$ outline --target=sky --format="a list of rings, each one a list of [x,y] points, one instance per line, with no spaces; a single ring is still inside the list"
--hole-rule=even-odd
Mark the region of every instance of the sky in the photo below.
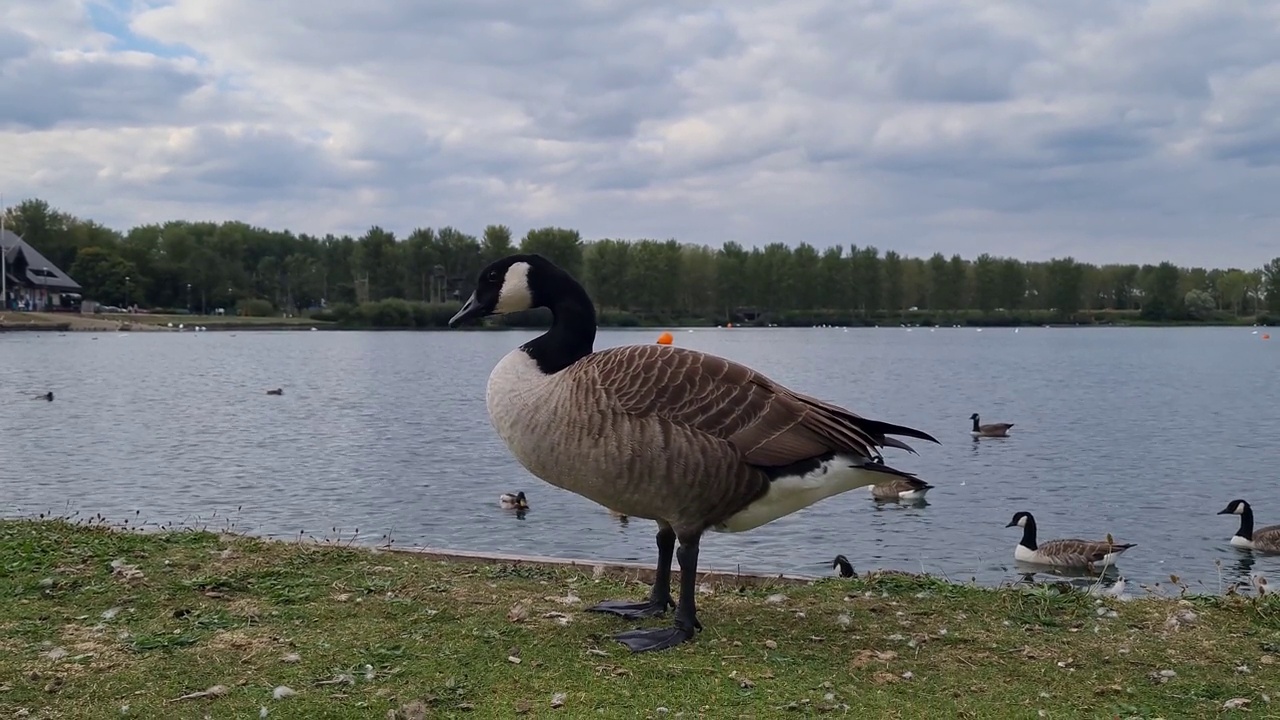
[[[1280,3],[1263,0],[723,0],[378,0],[6,0],[0,6],[0,190],[9,204],[30,196],[119,229],[163,220],[238,220],[294,232],[360,234],[375,224],[398,233],[447,224],[478,235],[487,224],[505,223],[517,234],[548,225],[576,228],[587,238],[671,238],[718,247],[722,242],[873,246],[912,255],[988,253],[1034,260],[1070,255],[1084,261],[1256,267],[1280,253]]]

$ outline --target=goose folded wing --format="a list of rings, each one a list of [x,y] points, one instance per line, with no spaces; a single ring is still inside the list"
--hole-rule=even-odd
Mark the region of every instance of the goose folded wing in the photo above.
[[[792,392],[743,365],[721,358],[679,348],[640,345],[608,349],[592,356],[596,378],[620,411],[637,416],[655,416],[693,431],[729,442],[748,463],[764,467],[780,467],[838,451],[878,459],[878,447],[904,445],[883,436],[896,427],[864,419],[839,407]],[[901,434],[925,434],[903,428]]]
[[[1075,563],[1093,563],[1102,561],[1106,555],[1119,547],[1105,542],[1071,538],[1069,539],[1056,539],[1043,543],[1038,547],[1041,553]]]

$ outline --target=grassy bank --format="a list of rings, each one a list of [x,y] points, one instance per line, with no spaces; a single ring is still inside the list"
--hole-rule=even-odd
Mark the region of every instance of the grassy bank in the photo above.
[[[1217,717],[1226,705],[1245,704],[1257,717],[1280,711],[1280,602],[1241,598],[1099,600],[1082,593],[1051,590],[988,590],[890,574],[871,580],[828,579],[805,585],[739,587],[709,580],[700,599],[704,631],[695,642],[664,653],[631,655],[607,636],[631,624],[582,610],[604,598],[642,596],[644,586],[573,569],[445,563],[399,553],[265,541],[201,532],[127,533],[62,522],[0,521],[0,718],[247,718],[267,708],[269,718],[487,717],[743,717],[808,716],[828,712],[854,717],[925,718]]]

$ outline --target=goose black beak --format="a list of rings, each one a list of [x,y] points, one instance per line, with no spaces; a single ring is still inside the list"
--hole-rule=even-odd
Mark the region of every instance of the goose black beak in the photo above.
[[[1215,514],[1221,515],[1228,514],[1233,514],[1230,508],[1226,508],[1226,509],[1220,511]]]
[[[1006,528],[1011,527],[1015,527],[1018,523],[1011,521],[1005,526]]]
[[[451,328],[456,328],[462,323],[468,320],[479,317],[483,317],[489,313],[477,302],[475,292],[473,292],[460,310],[449,320],[448,325]]]

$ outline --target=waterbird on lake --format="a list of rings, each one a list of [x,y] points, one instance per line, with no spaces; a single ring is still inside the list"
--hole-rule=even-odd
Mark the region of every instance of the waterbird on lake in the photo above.
[[[848,578],[853,578],[857,576],[851,563],[844,554],[838,554],[832,562],[832,568],[837,569],[841,577]]]
[[[838,570],[840,576],[844,578],[856,578],[857,574],[852,564],[845,555],[839,554],[832,560],[832,568]],[[909,577],[917,577],[905,571],[890,569],[879,569],[870,571],[864,574],[864,579],[869,579],[875,577],[889,575],[895,575]]]
[[[1071,538],[1050,540],[1037,545],[1036,532],[1036,521],[1030,512],[1022,511],[1016,513],[1006,527],[1023,527],[1023,535],[1015,549],[1014,555],[1016,560],[1039,565],[1092,569],[1098,564],[1105,566],[1114,565],[1116,560],[1121,554],[1135,545],[1134,543],[1116,544],[1108,533],[1106,540],[1098,541]]]
[[[41,399],[50,402],[54,401],[54,392],[50,391],[43,394],[35,396],[33,399]]]
[[[1241,499],[1237,499],[1232,501],[1222,510],[1216,514],[1223,515],[1232,514],[1240,516],[1240,524],[1236,533],[1229,541],[1232,546],[1263,551],[1280,553],[1280,525],[1270,525],[1255,530],[1253,512],[1249,503]]]
[[[975,437],[1007,437],[1009,430],[1015,425],[1012,423],[1000,423],[980,424],[978,412],[971,415],[972,426],[971,435]]]
[[[528,509],[529,507],[525,494],[522,490],[514,494],[508,493],[500,494],[499,502],[501,507],[511,509]]]
[[[899,501],[911,501],[923,499],[926,493],[934,487],[926,482],[916,477],[894,476],[888,480],[871,485],[871,494],[876,500]]]
[[[272,395],[283,395],[283,391],[281,387],[276,389],[268,390],[265,394]]]
[[[593,350],[597,330],[595,306],[580,283],[557,265],[537,254],[514,254],[492,262],[480,272],[474,292],[448,324],[453,328],[468,320],[544,307],[553,313],[551,329],[508,353],[495,365],[487,381],[486,403],[491,422],[514,456],[532,475],[626,515],[657,521],[657,568],[649,598],[640,602],[606,601],[589,609],[630,618],[662,616],[671,604],[671,563],[677,557],[681,572],[681,591],[672,627],[626,631],[614,637],[634,652],[661,650],[689,641],[702,626],[696,614],[696,579],[700,542],[705,531],[738,532],[753,529],[839,493],[878,482],[886,476],[910,474],[884,464],[879,448],[914,449],[889,434],[938,441],[923,431],[861,417],[848,410],[793,391],[742,364],[691,349],[653,343]]]

